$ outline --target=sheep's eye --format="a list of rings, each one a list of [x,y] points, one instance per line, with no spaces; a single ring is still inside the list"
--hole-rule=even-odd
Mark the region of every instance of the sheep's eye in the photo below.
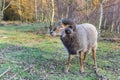
[[[69,26],[69,28],[72,28],[72,26]]]

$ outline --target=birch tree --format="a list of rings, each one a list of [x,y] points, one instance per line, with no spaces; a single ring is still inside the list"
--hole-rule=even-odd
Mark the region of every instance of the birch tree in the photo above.
[[[10,0],[8,4],[6,6],[5,2],[7,1],[3,0],[2,0],[2,4],[1,15],[3,18],[4,11],[11,5],[12,1],[13,0]]]
[[[85,0],[86,2],[86,21],[89,22],[88,15],[88,1],[90,0]]]
[[[103,16],[103,4],[104,0],[100,0],[100,12],[99,25],[99,31],[98,36],[100,37],[101,32],[101,28]]]
[[[34,0],[35,5],[34,3],[35,7],[35,18],[37,22],[38,18],[37,11],[38,13],[37,8],[37,0]]]
[[[22,15],[21,17],[22,14],[21,7],[21,0],[19,0],[19,8],[20,20],[23,21],[22,19]]]
[[[52,1],[52,14],[51,23],[52,25],[54,21],[55,9],[54,0],[50,0]]]

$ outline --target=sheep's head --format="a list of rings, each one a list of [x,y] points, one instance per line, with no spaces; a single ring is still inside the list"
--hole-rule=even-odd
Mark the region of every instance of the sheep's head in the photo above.
[[[75,26],[75,22],[74,24],[73,20],[69,19],[65,19],[67,18],[60,20],[51,31],[50,34],[51,36],[55,36],[60,35],[58,36],[62,35],[63,31],[64,32],[67,34],[71,34],[74,30],[75,32],[76,27]]]

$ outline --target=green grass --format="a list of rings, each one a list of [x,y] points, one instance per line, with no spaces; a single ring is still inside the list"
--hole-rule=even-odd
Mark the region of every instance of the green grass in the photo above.
[[[12,69],[1,77],[0,80],[6,80],[12,78],[12,80],[98,80],[98,78],[95,74],[93,68],[93,61],[92,56],[90,53],[87,57],[87,60],[84,74],[79,73],[79,62],[78,57],[74,58],[71,64],[70,71],[68,74],[64,74],[64,71],[67,58],[67,53],[62,44],[59,38],[52,38],[48,35],[34,34],[37,32],[35,31],[41,30],[41,27],[45,24],[28,24],[30,25],[10,26],[0,26],[0,74],[1,74],[6,71],[9,67],[12,68]],[[103,42],[98,42],[97,57],[97,61],[99,72],[99,73],[104,75],[111,80],[119,80],[120,78],[120,46],[116,43],[105,42],[101,41]]]

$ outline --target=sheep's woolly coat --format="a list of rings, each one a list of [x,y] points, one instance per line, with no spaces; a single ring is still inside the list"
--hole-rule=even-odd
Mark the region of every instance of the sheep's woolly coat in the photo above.
[[[76,26],[76,30],[70,35],[65,34],[65,33],[63,30],[61,37],[61,39],[69,54],[77,54],[79,52],[85,52],[83,53],[88,52],[90,52],[88,51],[92,48],[96,48],[97,46],[97,31],[95,27],[96,26],[92,26],[94,25],[87,23],[83,23],[85,24],[82,24],[74,26],[75,28]]]

